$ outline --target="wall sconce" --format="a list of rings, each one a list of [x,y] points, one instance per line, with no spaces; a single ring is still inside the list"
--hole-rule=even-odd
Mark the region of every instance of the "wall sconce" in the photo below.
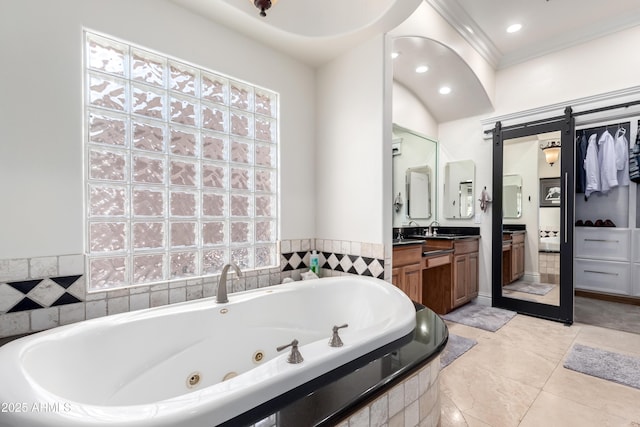
[[[544,152],[546,162],[551,166],[558,161],[561,149],[561,145],[560,141],[552,140],[545,144],[541,144],[540,148]]]
[[[265,17],[266,17],[266,10],[270,9],[272,5],[276,4],[278,0],[251,0],[249,1],[253,1],[254,6],[259,9],[260,9],[260,16]]]

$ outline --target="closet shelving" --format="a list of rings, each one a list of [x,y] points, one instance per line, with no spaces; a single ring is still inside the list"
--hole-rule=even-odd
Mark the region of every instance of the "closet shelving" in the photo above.
[[[610,219],[616,227],[576,226],[574,230],[574,283],[576,289],[599,293],[640,299],[640,254],[640,190],[640,186],[632,181],[626,186],[613,187],[608,193],[594,192],[586,199],[584,193],[575,193],[575,221],[581,220],[584,224],[588,219],[595,224],[598,219],[603,220]],[[638,116],[580,126],[576,126],[576,135],[586,132],[589,136],[595,132],[599,137],[606,128],[614,137],[619,125],[627,127],[626,137],[630,145],[635,144],[639,118]]]

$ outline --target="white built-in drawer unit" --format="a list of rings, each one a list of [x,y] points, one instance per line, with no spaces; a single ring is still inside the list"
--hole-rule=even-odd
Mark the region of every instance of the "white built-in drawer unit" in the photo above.
[[[590,227],[575,227],[575,258],[583,258],[601,260],[624,261],[628,262],[631,260],[630,255],[631,229],[627,229],[604,227],[600,228]]]
[[[640,279],[640,264],[635,263],[637,264],[633,264],[632,269],[632,277],[636,278],[636,279],[631,281],[631,292],[633,296],[640,297],[640,280],[638,280],[639,277]]]
[[[631,264],[627,262],[600,261],[589,259],[574,259],[574,277],[575,287],[579,289],[625,295],[631,295],[631,285],[630,276]]]

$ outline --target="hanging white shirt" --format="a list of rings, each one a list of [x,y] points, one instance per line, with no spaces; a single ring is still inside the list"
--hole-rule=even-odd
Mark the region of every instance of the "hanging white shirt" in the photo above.
[[[584,163],[584,167],[586,176],[585,197],[589,197],[591,193],[600,191],[600,171],[598,159],[597,134],[592,134],[589,138]]]
[[[626,128],[619,128],[616,133],[614,145],[615,149],[618,185],[623,186],[627,186],[630,184],[629,175],[629,142],[626,137]]]
[[[607,193],[612,188],[618,186],[616,160],[616,156],[613,137],[606,129],[598,141],[598,160],[600,171],[600,192]]]

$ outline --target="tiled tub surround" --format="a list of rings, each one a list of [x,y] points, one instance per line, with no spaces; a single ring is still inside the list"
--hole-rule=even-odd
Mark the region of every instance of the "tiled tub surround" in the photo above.
[[[218,276],[190,279],[145,286],[139,286],[103,292],[87,293],[86,287],[83,255],[65,255],[24,259],[0,260],[0,338],[25,334],[102,316],[214,296],[216,292]],[[287,277],[297,280],[301,280],[301,273],[308,269],[311,250],[319,250],[321,263],[321,276],[357,274],[383,278],[385,272],[381,266],[385,265],[383,245],[354,242],[318,239],[296,239],[281,241],[281,267],[275,268],[243,271],[243,277],[237,280],[233,274],[229,275],[229,292],[235,292],[259,288],[281,283]]]

